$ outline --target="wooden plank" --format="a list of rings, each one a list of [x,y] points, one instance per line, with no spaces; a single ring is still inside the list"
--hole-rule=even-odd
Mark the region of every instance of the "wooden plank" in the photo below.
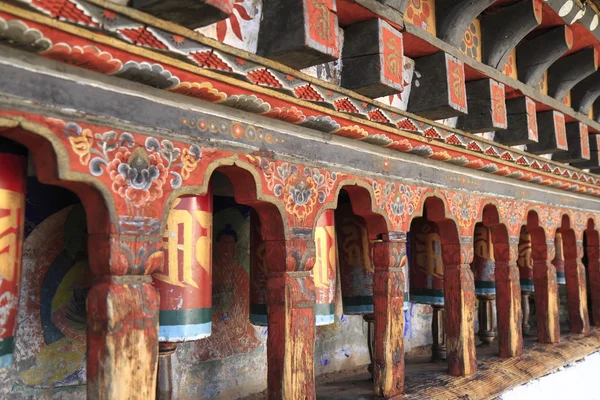
[[[538,339],[539,343],[557,343],[560,339],[560,331],[558,302],[557,281],[555,268],[550,262],[534,256],[534,277],[536,316]],[[533,245],[535,255],[535,247],[540,245]]]
[[[459,47],[468,28],[475,18],[481,14],[484,10],[494,2],[494,0],[437,0],[435,4],[436,10],[436,16],[437,36],[441,39],[455,47]]]
[[[579,82],[597,70],[598,66],[597,61],[598,56],[595,48],[587,48],[562,58],[555,62],[548,70],[548,92],[549,96],[553,97],[562,102],[570,90]]]
[[[542,17],[542,6],[540,0],[522,0],[513,4],[500,8],[497,12],[484,15],[481,20],[483,36],[483,62],[488,65],[498,70],[502,70],[511,52],[521,41],[525,36],[541,23]]]
[[[590,159],[589,135],[587,126],[578,122],[574,122],[566,124],[566,129],[568,148],[567,152],[553,154],[552,159],[556,161],[569,163],[585,161]]]
[[[571,165],[577,168],[596,168],[600,167],[600,134],[594,135],[589,135],[590,155],[590,159],[585,161],[575,162],[571,163]]]
[[[538,131],[536,105],[534,101],[527,97],[520,97],[506,101],[507,115],[507,122],[508,126],[506,130],[497,132],[494,139],[500,143],[512,146],[517,145],[524,145],[537,143],[539,138]]]
[[[548,154],[568,151],[568,146],[566,132],[565,119],[563,114],[555,111],[546,111],[544,112],[537,113],[537,119],[538,131],[541,133],[537,143],[529,144],[527,147],[527,151],[533,154]]]
[[[468,114],[458,118],[456,128],[469,132],[486,132],[505,129],[508,127],[504,85],[488,78],[482,80],[467,82],[466,85]]]
[[[588,114],[597,98],[600,97],[600,71],[597,71],[582,80],[571,89],[571,105],[573,109],[582,113]]]
[[[131,7],[158,17],[175,23],[191,29],[195,29],[206,26],[229,17],[233,11],[233,0],[131,0]]]

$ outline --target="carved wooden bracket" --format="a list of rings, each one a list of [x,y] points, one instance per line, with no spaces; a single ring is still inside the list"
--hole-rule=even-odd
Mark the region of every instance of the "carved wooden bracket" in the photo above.
[[[591,159],[590,158],[590,151],[588,127],[587,125],[577,122],[573,122],[566,124],[567,139],[568,145],[568,151],[564,153],[558,153],[553,155],[552,159],[556,161],[571,163],[569,162],[579,162]]]
[[[496,133],[494,140],[500,143],[513,146],[518,145],[532,144],[538,142],[538,129],[536,113],[536,105],[534,101],[527,97],[521,97],[519,98],[511,99],[506,102],[508,126],[507,130]]]
[[[485,79],[476,81],[467,82],[466,86],[469,114],[459,117],[457,123],[457,128],[470,132],[487,132],[507,128],[507,116],[504,85],[491,79]]]
[[[549,0],[545,2],[561,17],[565,24],[570,25],[579,20],[583,17],[584,11],[578,6],[576,1],[570,0]]]
[[[542,3],[538,0],[524,0],[502,8],[498,12],[484,16],[481,21],[483,41],[483,62],[488,65],[499,70],[502,70],[511,52],[525,36],[541,23],[542,17]]]
[[[555,153],[568,150],[568,147],[566,135],[565,118],[563,114],[556,111],[545,111],[537,114],[537,123],[540,134],[537,143],[529,144],[527,147],[527,151],[533,154],[546,154]]]
[[[573,40],[573,35],[572,30],[568,27],[563,25],[550,30],[530,40],[522,42],[517,48],[517,70],[519,80],[529,85],[535,86],[540,80],[547,69],[567,51],[572,48]]]
[[[342,59],[341,86],[352,90],[371,98],[381,97],[398,93],[403,90],[403,46],[402,35],[393,27],[381,19],[375,19],[353,25],[345,29]]]
[[[266,0],[263,5],[263,13],[259,32],[257,54],[269,58],[296,69],[300,69],[315,65],[337,60],[339,56],[339,36],[336,4],[334,0],[315,1],[309,0]]]
[[[562,58],[555,62],[548,70],[548,95],[562,101],[568,93],[570,89],[582,80],[597,70],[597,51],[593,48],[587,48]]]
[[[594,102],[600,95],[600,72],[596,71],[575,85],[571,90],[571,105],[574,110],[587,114],[588,114]]]
[[[194,29],[209,25],[218,21],[228,18],[233,11],[233,0],[131,0],[131,7],[132,7],[191,29]]]
[[[412,83],[411,94],[408,105],[408,111],[424,117],[436,120],[467,114],[467,101],[464,68],[464,63],[448,54],[440,52],[429,56],[419,58],[415,60],[415,72]]]
[[[462,41],[466,31],[475,18],[495,1],[493,0],[468,0],[464,1],[458,0],[438,0],[435,4],[436,9],[437,29],[437,36],[441,39],[455,47],[459,47]]]
[[[571,165],[580,168],[589,168],[591,172],[591,170],[600,167],[600,134],[590,135],[589,139],[590,153],[590,159],[585,161],[575,162],[571,163]]]

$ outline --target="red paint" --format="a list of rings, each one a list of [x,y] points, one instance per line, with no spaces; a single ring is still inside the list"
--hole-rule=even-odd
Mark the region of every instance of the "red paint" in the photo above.
[[[335,57],[339,57],[340,47],[338,33],[338,21],[336,13],[334,0],[303,0],[305,5],[306,20],[307,28],[307,42],[316,44],[321,48],[320,50]]]
[[[389,29],[384,26],[381,28],[383,53],[383,75],[385,79],[395,84],[400,85],[403,83],[403,43],[401,34],[395,30]]]

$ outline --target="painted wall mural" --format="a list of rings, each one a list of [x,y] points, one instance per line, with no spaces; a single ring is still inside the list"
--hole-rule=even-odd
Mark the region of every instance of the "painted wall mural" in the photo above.
[[[443,281],[444,269],[442,255],[441,241],[437,224],[428,221],[424,218],[416,218],[411,225],[411,241],[410,296],[410,300],[418,303],[444,305],[444,285]]]

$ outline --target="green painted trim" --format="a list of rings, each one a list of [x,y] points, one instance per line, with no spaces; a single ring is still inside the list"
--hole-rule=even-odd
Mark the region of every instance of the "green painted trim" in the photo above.
[[[10,338],[0,339],[0,356],[8,354],[12,354],[14,349],[14,337],[8,337]]]
[[[171,310],[161,310],[159,314],[159,324],[165,326],[174,325],[172,326],[193,325],[207,323],[212,321],[212,308],[201,308],[197,309]]]

